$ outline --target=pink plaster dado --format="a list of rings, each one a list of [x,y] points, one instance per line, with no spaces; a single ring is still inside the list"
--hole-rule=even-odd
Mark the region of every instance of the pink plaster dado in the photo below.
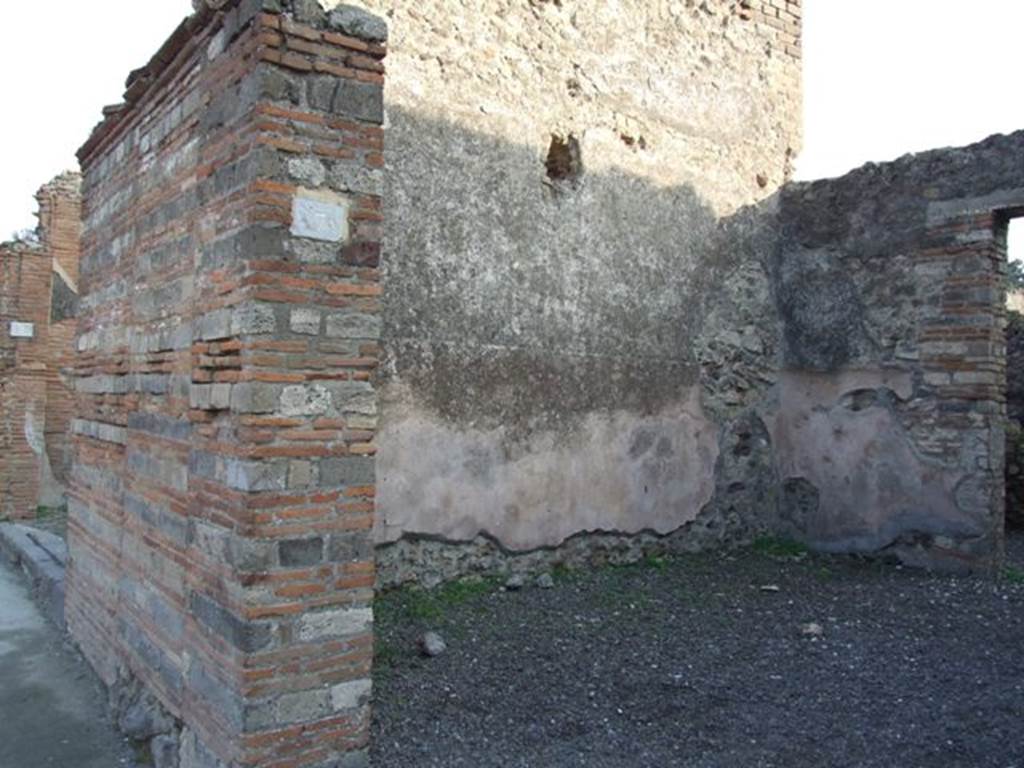
[[[483,430],[445,422],[420,407],[409,397],[390,397],[378,442],[378,543],[392,542],[407,534],[432,536],[451,541],[470,541],[481,534],[492,537],[509,550],[522,551],[558,545],[579,532],[668,533],[695,519],[714,492],[714,469],[718,454],[717,431],[700,408],[698,390],[690,389],[683,402],[647,417],[624,411],[590,414],[570,433],[538,432],[523,443],[509,441],[503,428]]]
[[[796,510],[782,501],[783,522],[815,548],[838,551],[878,551],[911,534],[978,536],[983,532],[983,525],[956,506],[956,489],[965,476],[962,470],[922,457],[892,411],[867,399],[856,405],[853,396],[858,391],[885,389],[904,401],[912,392],[910,373],[897,370],[855,370],[825,374],[783,372],[779,382],[779,410],[769,422],[781,482],[804,480],[819,491],[817,510]]]

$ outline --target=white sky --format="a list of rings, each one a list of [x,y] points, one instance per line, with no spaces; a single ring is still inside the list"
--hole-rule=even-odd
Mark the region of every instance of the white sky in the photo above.
[[[1013,86],[1021,64],[1021,33],[1024,29],[1024,0],[805,0],[805,146],[797,166],[799,179],[839,175],[869,160],[884,161],[914,150],[971,143],[992,134],[1024,128],[1024,100]],[[190,0],[53,0],[49,2],[8,2],[4,21],[10,33],[0,52],[6,109],[0,155],[0,241],[17,229],[35,227],[33,191],[58,172],[75,165],[74,152],[99,118],[101,106],[119,102],[128,72],[145,63],[191,8]],[[1024,253],[1024,223],[1011,232],[1011,251]]]

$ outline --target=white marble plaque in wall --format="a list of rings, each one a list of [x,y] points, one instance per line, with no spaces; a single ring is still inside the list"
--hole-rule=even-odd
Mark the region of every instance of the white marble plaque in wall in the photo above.
[[[349,236],[349,200],[342,196],[316,191],[299,189],[293,201],[291,233],[296,236],[331,242],[345,242]]]
[[[13,338],[34,338],[34,324],[31,323],[12,321],[10,324],[10,336]]]

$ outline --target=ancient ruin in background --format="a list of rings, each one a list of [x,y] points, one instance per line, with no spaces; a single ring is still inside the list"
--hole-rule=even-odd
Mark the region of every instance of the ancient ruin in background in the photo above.
[[[0,454],[0,518],[17,519],[35,516],[37,508],[63,507],[70,465],[70,428],[74,399],[72,386],[67,377],[76,327],[80,221],[79,174],[61,174],[38,191],[39,215],[39,239],[10,242],[0,245]]]

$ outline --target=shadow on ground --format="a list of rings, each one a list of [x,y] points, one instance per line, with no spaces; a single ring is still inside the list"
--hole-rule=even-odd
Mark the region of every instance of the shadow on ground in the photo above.
[[[465,583],[432,593],[401,590],[379,600],[374,755],[376,768],[415,766],[530,768],[657,766],[800,768],[922,766],[1006,768],[1024,763],[1024,534],[1010,537],[1008,575],[999,585],[981,578],[937,576],[855,559],[813,557],[771,542],[741,554],[689,556],[588,573],[557,572],[554,588],[506,591],[495,583]],[[416,638],[426,629],[440,631],[449,645],[445,655],[427,660],[416,654]]]
[[[0,557],[0,768],[111,768],[134,765],[129,751],[106,718],[107,703],[98,681],[80,656],[65,645],[63,634],[45,620],[30,598],[26,586],[4,558]]]

